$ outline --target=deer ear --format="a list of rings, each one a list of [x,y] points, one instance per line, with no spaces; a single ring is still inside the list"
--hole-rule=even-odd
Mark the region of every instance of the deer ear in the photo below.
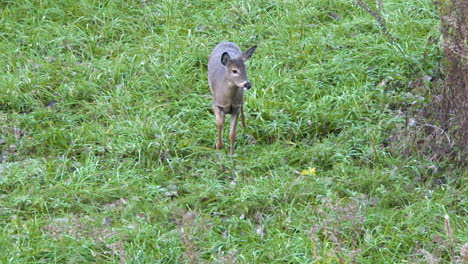
[[[241,56],[242,60],[245,61],[251,58],[255,51],[257,47],[257,45],[256,45],[252,47],[242,53]]]
[[[231,59],[230,55],[226,52],[224,52],[221,57],[221,62],[225,67],[227,64]]]

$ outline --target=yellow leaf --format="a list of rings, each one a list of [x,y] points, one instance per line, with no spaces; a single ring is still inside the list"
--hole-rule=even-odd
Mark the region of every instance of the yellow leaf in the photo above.
[[[309,171],[312,175],[316,176],[317,174],[316,169],[314,168],[310,168],[309,166]]]
[[[316,176],[317,174],[316,169],[314,168],[309,167],[307,170],[302,170],[300,174],[303,175],[312,175]]]

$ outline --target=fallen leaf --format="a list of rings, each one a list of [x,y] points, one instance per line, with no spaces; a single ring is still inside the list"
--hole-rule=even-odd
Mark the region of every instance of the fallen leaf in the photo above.
[[[312,175],[316,176],[317,174],[316,169],[314,168],[309,167],[307,170],[302,170],[300,174],[303,175]]]

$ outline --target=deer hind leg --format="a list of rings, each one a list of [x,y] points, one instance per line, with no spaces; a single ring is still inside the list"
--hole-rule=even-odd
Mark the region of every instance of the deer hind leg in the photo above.
[[[245,117],[243,108],[243,104],[240,109],[241,113],[241,123],[243,128],[247,127],[246,126],[245,121]]]
[[[231,115],[230,130],[229,136],[230,142],[230,155],[233,155],[234,153],[234,148],[236,136],[236,128],[239,114],[238,112],[236,113],[233,112]]]
[[[213,110],[215,115],[218,133],[216,148],[217,149],[219,150],[223,148],[222,135],[224,122],[225,120],[225,114],[223,110],[215,105],[213,105]]]

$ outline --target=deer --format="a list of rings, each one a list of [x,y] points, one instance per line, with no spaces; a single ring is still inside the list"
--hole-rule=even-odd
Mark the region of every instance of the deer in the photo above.
[[[241,115],[241,123],[245,129],[245,118],[243,106],[244,102],[244,91],[251,89],[252,85],[248,79],[245,62],[251,58],[257,48],[257,44],[243,52],[235,43],[229,42],[220,42],[213,50],[209,57],[208,64],[208,80],[213,99],[213,111],[216,119],[217,129],[217,138],[216,149],[219,150],[223,148],[222,135],[226,114],[231,114],[229,137],[230,145],[230,155],[234,155],[234,147],[236,136],[236,130],[239,114]]]

